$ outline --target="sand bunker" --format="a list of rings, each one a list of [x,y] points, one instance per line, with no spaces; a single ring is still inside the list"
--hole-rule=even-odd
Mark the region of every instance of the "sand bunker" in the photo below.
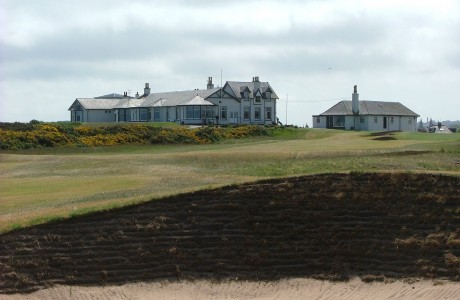
[[[431,299],[457,299],[460,294],[460,284],[446,281],[429,281],[407,282],[399,281],[388,283],[365,283],[358,279],[354,279],[348,282],[334,282],[309,279],[292,279],[273,282],[236,282],[214,283],[207,281],[168,283],[140,283],[117,286],[93,287],[58,286],[42,290],[26,295],[19,294],[2,296],[4,300],[28,299],[33,300],[46,299],[146,299],[167,300],[176,299],[181,300],[204,299],[277,299],[281,300],[304,299],[361,299],[365,300],[404,299],[410,300]]]

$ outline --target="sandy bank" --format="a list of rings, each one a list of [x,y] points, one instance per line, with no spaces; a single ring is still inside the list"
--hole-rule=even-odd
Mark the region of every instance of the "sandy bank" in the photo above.
[[[215,283],[204,281],[170,283],[162,282],[127,284],[119,286],[91,287],[67,286],[58,286],[28,294],[1,295],[4,300],[23,299],[145,299],[179,299],[183,300],[194,299],[299,299],[371,299],[375,300],[394,299],[458,299],[460,292],[460,283],[445,281],[433,281],[425,280],[414,282],[397,281],[389,283],[365,283],[358,279],[354,279],[348,282],[333,282],[308,279],[292,279],[273,282],[257,282],[237,281],[221,283]]]

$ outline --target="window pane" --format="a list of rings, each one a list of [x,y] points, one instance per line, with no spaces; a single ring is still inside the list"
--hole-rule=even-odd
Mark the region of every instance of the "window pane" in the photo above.
[[[118,121],[120,122],[124,122],[125,120],[125,109],[119,109]]]
[[[200,106],[195,106],[193,107],[194,113],[194,117],[192,118],[199,119],[201,118]]]
[[[244,118],[245,120],[249,120],[250,118],[250,108],[249,106],[245,106],[244,109]]]
[[[186,109],[186,119],[193,119],[194,117],[194,107],[192,106],[187,106]]]
[[[141,108],[140,111],[140,120],[143,121],[147,121],[148,119],[148,112],[147,108]]]
[[[333,119],[333,126],[336,127],[344,127],[345,125],[345,116],[334,116]]]
[[[207,106],[206,109],[206,117],[208,118],[212,118],[216,117],[214,115],[214,108],[211,106]]]
[[[260,120],[261,118],[261,109],[260,107],[256,107],[254,111],[254,114],[255,120]]]
[[[221,109],[221,119],[227,119],[227,108],[226,106],[222,106]]]

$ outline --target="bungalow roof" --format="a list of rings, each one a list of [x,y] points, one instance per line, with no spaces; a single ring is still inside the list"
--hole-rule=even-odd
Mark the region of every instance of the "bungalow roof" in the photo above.
[[[77,109],[79,105],[80,106],[87,110],[90,109],[100,110],[109,109],[114,109],[117,104],[119,103],[120,99],[108,98],[77,98],[69,108],[68,110]]]
[[[359,100],[359,115],[375,115],[398,116],[415,116],[417,117],[420,116],[402,104],[398,102],[372,101],[363,100]],[[341,101],[320,115],[324,116],[339,115],[353,115],[352,108],[352,101],[343,100],[345,101]]]

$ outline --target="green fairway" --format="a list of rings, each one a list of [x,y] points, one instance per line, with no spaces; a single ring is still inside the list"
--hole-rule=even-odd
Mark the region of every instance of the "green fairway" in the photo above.
[[[364,132],[352,132],[312,129],[293,129],[268,137],[260,137],[241,140],[228,140],[219,144],[191,145],[122,146],[91,148],[69,148],[0,152],[0,231],[42,222],[52,219],[81,214],[90,211],[138,202],[173,194],[266,178],[330,172],[398,171],[411,172],[438,172],[460,175],[460,134],[442,135],[415,133],[396,133],[382,137]]]

